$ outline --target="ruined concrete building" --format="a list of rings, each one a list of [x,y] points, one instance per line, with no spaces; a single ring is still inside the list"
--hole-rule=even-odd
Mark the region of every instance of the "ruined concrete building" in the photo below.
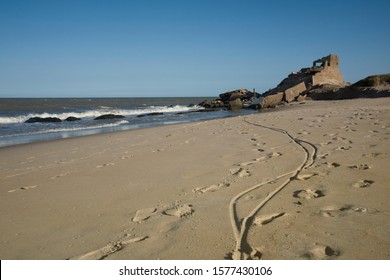
[[[327,84],[334,85],[340,85],[344,84],[342,75],[339,69],[339,60],[338,56],[334,54],[330,54],[330,55],[314,61],[312,67],[307,68],[303,68],[298,72],[293,72],[276,87],[262,94],[266,97],[264,98],[261,103],[262,108],[274,107],[283,102],[290,102],[299,99],[301,93],[314,86]]]
[[[337,55],[331,53],[331,55],[324,57],[313,62],[313,66],[309,70],[309,74],[311,74],[311,86],[318,85],[327,84],[338,85],[343,83],[343,77],[339,69],[339,59]]]

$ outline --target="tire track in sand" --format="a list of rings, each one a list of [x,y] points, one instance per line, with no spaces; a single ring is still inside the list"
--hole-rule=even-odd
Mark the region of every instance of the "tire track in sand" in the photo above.
[[[281,133],[292,140],[292,143],[298,146],[304,151],[305,155],[304,159],[297,168],[289,172],[287,172],[267,181],[255,185],[241,192],[232,198],[229,205],[229,213],[234,235],[236,241],[236,245],[231,257],[235,260],[246,259],[250,259],[254,257],[258,258],[261,253],[251,247],[247,240],[247,235],[250,227],[253,223],[254,217],[266,203],[272,199],[275,195],[288,185],[291,181],[295,180],[301,171],[312,166],[316,160],[317,152],[316,146],[309,142],[295,138],[286,130],[278,128],[266,126],[250,122],[244,118],[243,121],[247,124]],[[287,176],[289,177],[284,182],[277,187],[263,200],[240,222],[240,219],[237,215],[236,204],[239,199],[246,194],[265,185],[278,180]]]

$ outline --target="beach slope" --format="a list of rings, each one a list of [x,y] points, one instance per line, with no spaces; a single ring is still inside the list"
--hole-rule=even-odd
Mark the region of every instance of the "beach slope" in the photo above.
[[[0,148],[0,259],[267,259],[390,259],[390,160],[390,98],[333,101],[308,101],[287,106],[283,109],[244,116],[96,135]]]

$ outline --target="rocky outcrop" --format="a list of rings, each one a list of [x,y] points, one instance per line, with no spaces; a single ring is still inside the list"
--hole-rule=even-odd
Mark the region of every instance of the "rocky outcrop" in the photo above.
[[[225,108],[229,110],[239,110],[245,108],[252,108],[252,100],[260,96],[254,91],[250,91],[246,89],[239,89],[230,91],[220,94],[218,99],[210,100],[206,100],[197,105],[206,108]]]
[[[302,82],[290,88],[286,90],[285,90],[284,94],[283,99],[285,102],[289,103],[296,100],[299,95],[306,90],[306,86],[304,82]]]
[[[63,121],[73,122],[71,121],[78,121],[82,119],[75,117],[71,116],[67,118]]]
[[[110,114],[106,114],[95,118],[94,120],[104,120],[117,119],[121,119],[125,117],[121,115]]]
[[[283,103],[284,93],[282,92],[267,96],[261,100],[260,107],[263,108],[274,108],[279,105]]]
[[[328,85],[343,86],[344,84],[342,75],[339,69],[339,60],[338,56],[334,54],[329,54],[331,55],[315,60],[313,63],[312,67],[304,68],[297,72],[293,72],[274,88],[263,93],[263,96],[266,97],[274,95],[278,95],[277,97],[271,98],[263,102],[262,108],[267,108],[276,106],[281,103],[280,100],[280,93],[283,93],[282,101],[287,103],[303,99],[302,94],[308,90],[322,85]]]
[[[239,90],[235,90],[226,92],[219,95],[220,99],[224,102],[235,101],[233,100],[239,99],[244,102],[246,101],[250,101],[257,96],[255,92],[252,92],[246,89],[237,89]]]
[[[381,75],[375,75],[369,76],[359,81],[352,85],[352,86],[357,87],[374,87],[380,89],[380,88],[387,89],[390,87],[390,74],[383,74]]]
[[[240,98],[236,98],[236,99],[229,101],[229,110],[236,111],[238,111],[242,109],[243,107],[243,103],[241,99]]]
[[[24,123],[57,123],[62,121],[61,119],[53,117],[42,118],[40,117],[34,117],[29,119]]]
[[[205,108],[214,108],[212,109],[219,108],[225,108],[225,104],[220,100],[217,99],[213,100],[205,100],[197,105]]]
[[[308,98],[315,100],[335,100],[344,99],[363,98],[367,98],[390,97],[390,74],[384,74],[382,75],[375,75],[367,77],[351,85],[340,86],[330,85],[319,85],[310,89],[305,92]]]

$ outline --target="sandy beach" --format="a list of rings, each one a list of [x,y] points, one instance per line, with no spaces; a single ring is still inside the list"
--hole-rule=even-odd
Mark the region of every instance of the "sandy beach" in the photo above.
[[[390,144],[390,98],[332,101],[309,101],[251,115],[74,138],[0,148],[0,259],[233,259],[390,259]]]

